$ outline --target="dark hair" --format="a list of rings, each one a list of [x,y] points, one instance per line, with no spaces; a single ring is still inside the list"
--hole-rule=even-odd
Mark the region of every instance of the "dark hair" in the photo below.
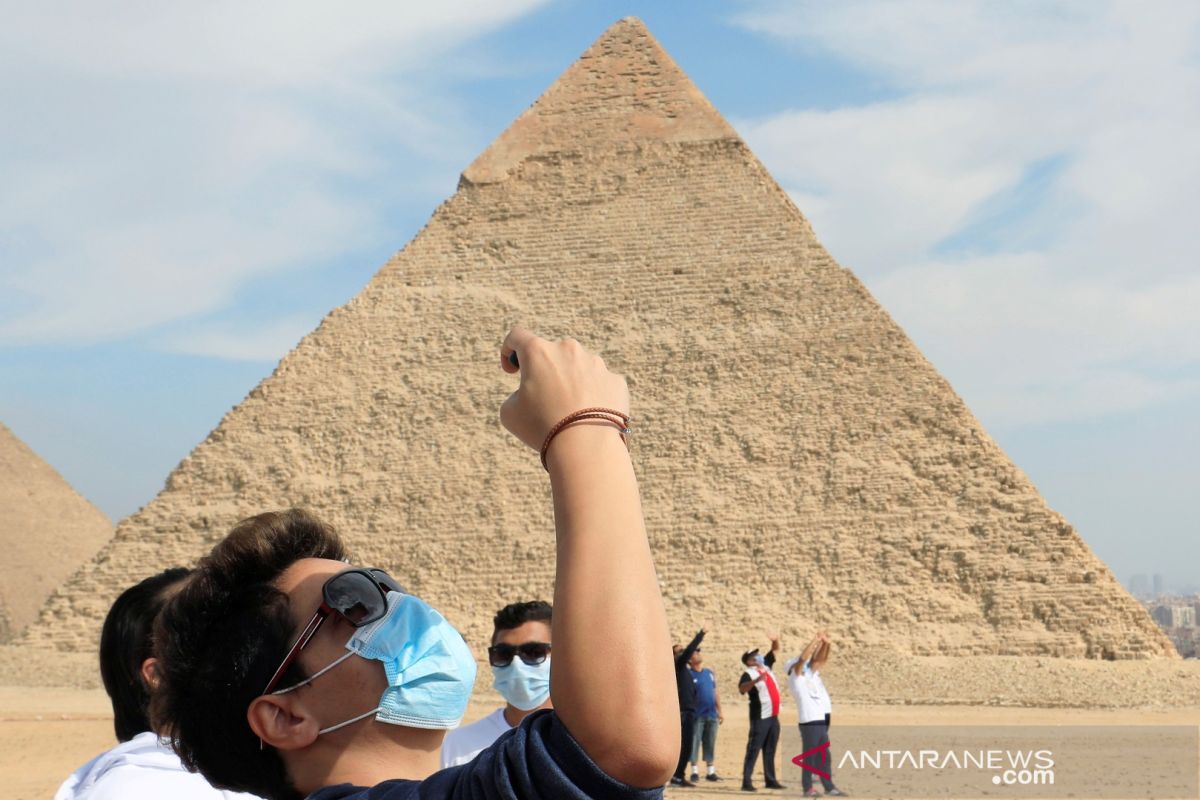
[[[346,559],[346,550],[334,529],[301,508],[260,514],[242,521],[201,560],[190,580],[168,603],[159,618],[155,642],[160,682],[152,701],[152,718],[169,738],[185,766],[200,773],[217,788],[248,792],[276,800],[292,800],[301,797],[288,778],[284,761],[273,747],[262,748],[246,719],[247,707],[260,693],[283,658],[295,633],[287,595],[272,583],[291,565],[302,558]],[[284,676],[284,685],[306,679],[297,661]]]
[[[510,603],[498,611],[494,617],[493,644],[499,631],[515,629],[528,621],[540,621],[549,624],[552,620],[552,605],[542,600]]]
[[[174,567],[147,578],[121,593],[111,607],[103,623],[99,649],[100,673],[104,687],[112,702],[115,734],[119,742],[126,742],[138,734],[152,729],[149,719],[150,689],[142,676],[142,665],[153,653],[152,634],[155,620],[165,604],[172,588],[191,573],[187,568]]]

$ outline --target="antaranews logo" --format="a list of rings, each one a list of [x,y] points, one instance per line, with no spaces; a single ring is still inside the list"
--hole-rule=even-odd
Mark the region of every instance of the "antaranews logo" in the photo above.
[[[967,800],[1048,800],[1087,797],[1099,800],[1197,800],[1200,796],[1200,725],[1013,725],[997,724],[931,725],[899,723],[831,726],[829,739],[804,743],[804,727],[788,725],[783,734],[785,784],[812,783],[815,777],[835,784],[855,797],[922,798],[949,797]],[[904,709],[895,709],[893,717],[904,721]]]
[[[845,751],[836,765],[839,772],[850,766],[855,770],[869,768],[877,771],[890,770],[975,770],[991,772],[990,780],[993,785],[1024,786],[1051,786],[1055,780],[1053,751],[1043,749],[1035,750],[942,750],[932,749],[906,750]],[[826,742],[791,759],[799,767],[825,779],[831,777],[828,769],[830,744]]]

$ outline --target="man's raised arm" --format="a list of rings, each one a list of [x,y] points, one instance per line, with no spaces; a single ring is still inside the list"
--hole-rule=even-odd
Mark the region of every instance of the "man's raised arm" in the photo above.
[[[554,667],[551,676],[551,694],[558,717],[597,765],[613,778],[638,787],[660,786],[670,777],[680,750],[680,725],[668,626],[650,551],[634,471],[617,426],[601,419],[573,423],[557,433],[545,454],[553,495],[557,548],[557,566],[553,617]],[[623,378],[608,371],[603,361],[572,340],[551,343],[517,327],[507,336],[500,356],[506,372],[520,372],[521,386],[501,406],[501,419],[505,427],[525,443],[538,450],[554,427],[569,415],[593,407],[629,414],[629,394]],[[515,352],[519,369],[508,358]]]
[[[802,672],[804,665],[808,663],[818,651],[823,641],[819,632],[806,646],[792,665],[789,672]]]
[[[819,641],[819,645],[815,653],[812,657],[812,669],[819,672],[827,662],[831,651],[831,642],[827,634],[822,633]]]
[[[706,627],[701,627],[695,636],[683,650],[676,656],[674,660],[677,667],[686,665],[692,656],[696,652],[706,633]]]

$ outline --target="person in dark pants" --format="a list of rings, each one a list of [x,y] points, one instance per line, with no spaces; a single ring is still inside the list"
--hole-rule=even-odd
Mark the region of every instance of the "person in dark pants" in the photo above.
[[[695,686],[687,663],[698,648],[706,633],[706,629],[702,626],[695,636],[687,646],[673,645],[674,663],[681,723],[682,740],[678,764],[670,785],[692,787],[696,785],[685,777],[685,770],[690,755],[695,723]]]
[[[746,669],[739,681],[739,692],[749,698],[750,728],[743,768],[742,791],[757,791],[752,782],[753,769],[761,751],[763,757],[763,769],[766,788],[775,789],[786,788],[776,779],[775,758],[780,732],[778,716],[780,709],[780,695],[778,685],[771,670],[780,647],[778,634],[770,636],[771,647],[766,656],[760,656],[758,648],[745,652],[742,656],[742,662]]]
[[[832,782],[832,753],[828,747],[831,718],[831,700],[819,673],[829,658],[831,646],[827,632],[819,632],[799,655],[786,663],[786,672],[792,693],[796,701],[799,715],[799,727],[802,738],[802,752],[811,753],[803,762],[810,768],[802,770],[802,788],[805,796],[818,796],[812,785],[814,773],[819,776],[826,795],[845,796]],[[810,752],[825,744],[826,748],[818,752]]]

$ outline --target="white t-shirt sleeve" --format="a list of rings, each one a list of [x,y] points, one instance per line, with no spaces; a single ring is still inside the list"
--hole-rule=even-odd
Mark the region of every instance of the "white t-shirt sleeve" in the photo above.
[[[504,708],[500,708],[491,714],[473,723],[450,731],[444,740],[441,752],[441,769],[468,763],[480,752],[490,746],[501,735],[511,729],[504,717]]]

